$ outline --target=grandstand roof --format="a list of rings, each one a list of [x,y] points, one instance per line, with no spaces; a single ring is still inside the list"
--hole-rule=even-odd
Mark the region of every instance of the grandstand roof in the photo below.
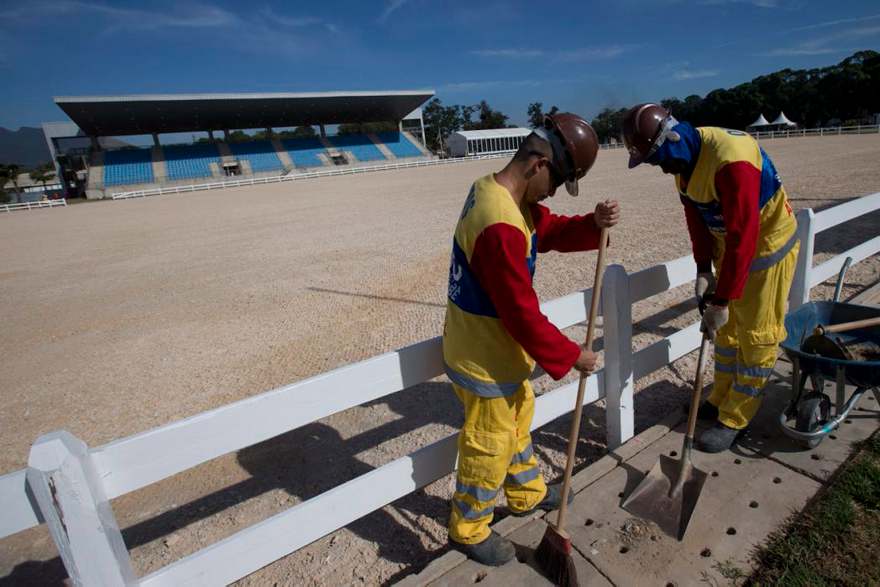
[[[306,125],[354,123],[401,120],[434,95],[434,90],[414,90],[408,91],[285,93],[248,93],[54,97],[55,102],[87,135],[110,136],[232,129],[279,127]]]
[[[484,139],[525,136],[530,135],[533,129],[517,127],[515,128],[485,129],[475,130],[467,130],[457,131],[456,133],[468,139]]]

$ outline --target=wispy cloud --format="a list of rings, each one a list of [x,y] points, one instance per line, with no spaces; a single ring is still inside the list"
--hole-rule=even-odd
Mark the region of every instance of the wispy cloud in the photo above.
[[[559,51],[556,55],[557,60],[568,62],[593,61],[610,59],[635,49],[638,45],[609,45],[611,46],[579,48]]]
[[[380,24],[386,22],[390,15],[394,12],[400,8],[410,0],[385,0],[385,7],[380,15],[377,20]]]
[[[701,0],[700,4],[705,5],[743,4],[749,4],[761,8],[779,8],[784,4],[779,0]]]
[[[175,2],[166,9],[149,10],[113,6],[100,2],[73,0],[44,0],[3,13],[6,22],[29,23],[62,16],[72,19],[78,17],[97,29],[99,34],[105,36],[141,31],[170,31],[184,29],[221,29],[237,41],[229,49],[252,53],[271,53],[293,56],[318,45],[317,38],[328,33],[339,34],[341,29],[335,24],[309,15],[279,14],[268,7],[239,15],[219,6],[196,2]]]
[[[271,8],[267,7],[260,11],[260,14],[269,21],[288,27],[297,28],[321,25],[323,20],[309,16],[294,16],[280,15],[276,13]]]
[[[674,79],[679,80],[687,80],[714,77],[721,73],[717,70],[690,70],[684,69],[675,72],[673,75]]]
[[[518,80],[485,80],[470,82],[459,82],[443,84],[438,89],[448,93],[462,92],[481,91],[488,89],[499,88],[532,87],[545,86],[550,84],[570,83],[581,80],[573,79],[520,79]]]
[[[874,20],[880,18],[880,14],[878,14],[865,16],[828,21],[787,29],[787,32],[796,32],[836,26],[843,24],[859,23],[869,20]]]
[[[828,35],[807,40],[788,47],[778,47],[758,54],[762,56],[803,56],[833,54],[853,51],[859,49],[855,45],[865,38],[880,36],[880,26],[866,26],[851,28]]]
[[[543,57],[559,62],[573,62],[594,61],[611,59],[636,48],[636,45],[611,45],[600,47],[589,47],[555,50],[547,50],[535,48],[496,48],[472,50],[470,54],[486,58],[521,60]]]
[[[471,54],[482,57],[492,57],[518,59],[525,59],[543,56],[545,52],[539,49],[533,49],[511,48],[505,49],[486,49],[469,51]]]
[[[4,19],[18,21],[62,16],[89,15],[107,18],[115,27],[135,29],[176,28],[215,28],[233,25],[240,20],[235,14],[217,6],[198,3],[177,3],[169,10],[143,10],[135,8],[125,8],[99,3],[70,0],[52,0],[45,2],[37,2],[3,13]]]

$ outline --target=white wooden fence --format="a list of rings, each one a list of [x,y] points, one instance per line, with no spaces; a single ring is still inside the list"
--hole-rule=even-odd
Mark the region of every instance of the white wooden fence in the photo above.
[[[0,205],[0,211],[9,212],[19,210],[29,210],[43,208],[49,208],[61,206],[66,207],[67,205],[66,199],[50,200],[5,204]]]
[[[831,136],[861,134],[876,134],[880,133],[880,125],[855,125],[857,126],[833,127],[826,127],[807,129],[796,129],[765,131],[755,131],[749,133],[757,139],[789,138],[794,137],[817,136]]]
[[[222,455],[242,449],[349,408],[375,400],[442,375],[441,339],[434,338],[93,449],[64,430],[39,437],[31,449],[28,469],[0,477],[0,539],[46,521],[67,570],[76,585],[138,585],[225,584],[238,579],[454,471],[457,441],[453,435],[417,450],[260,522],[144,577],[136,577],[108,501]],[[614,448],[633,436],[633,383],[699,347],[700,337],[696,323],[633,353],[631,307],[635,303],[692,281],[696,266],[689,256],[629,274],[618,264],[607,268],[601,307],[604,316],[605,368],[589,379],[584,404],[606,398],[607,446]],[[805,300],[810,287],[833,275],[848,255],[858,261],[880,251],[879,236],[815,267],[811,264],[814,235],[849,219],[880,209],[880,192],[815,214],[809,209],[798,214],[802,244],[791,300],[795,306]],[[585,290],[542,304],[542,310],[560,329],[585,321],[593,291]],[[565,384],[537,398],[533,429],[571,412],[576,395],[576,383]]]

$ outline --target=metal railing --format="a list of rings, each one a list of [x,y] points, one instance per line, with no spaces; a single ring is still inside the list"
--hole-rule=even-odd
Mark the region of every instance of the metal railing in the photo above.
[[[29,210],[42,208],[65,207],[68,205],[65,198],[52,200],[6,204],[0,204],[0,211],[9,212],[19,210]]]
[[[815,136],[833,136],[846,135],[869,134],[880,134],[880,125],[857,125],[855,126],[849,126],[827,127],[807,129],[798,129],[767,131],[754,131],[749,133],[758,140],[765,139],[785,138]]]
[[[458,158],[436,159],[424,159],[375,165],[354,166],[306,172],[294,172],[284,175],[209,182],[190,185],[155,188],[116,193],[111,196],[114,200],[173,194],[186,193],[209,190],[277,183],[344,175],[352,175],[382,171],[462,163],[479,160],[494,159],[509,156],[510,152],[499,152],[488,154]]]

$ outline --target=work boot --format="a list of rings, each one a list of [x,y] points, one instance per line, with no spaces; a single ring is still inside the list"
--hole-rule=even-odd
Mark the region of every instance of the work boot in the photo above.
[[[467,555],[471,559],[479,563],[490,566],[500,566],[512,560],[515,556],[515,548],[512,542],[502,537],[493,530],[490,534],[484,541],[474,544],[463,544],[450,540],[450,545]]]
[[[700,436],[698,444],[699,450],[708,453],[718,453],[729,449],[735,441],[745,430],[739,430],[728,427],[720,422],[716,422],[713,427],[707,430]]]
[[[536,510],[551,511],[559,508],[561,504],[562,484],[547,485],[547,491],[543,500],[537,504],[534,508],[520,512],[510,510],[511,514],[518,517],[526,516],[532,513]],[[569,505],[573,502],[574,493],[570,490],[568,496],[567,501]]]
[[[719,413],[719,409],[708,401],[704,401],[699,407],[697,416],[699,420],[716,421],[718,418]]]

